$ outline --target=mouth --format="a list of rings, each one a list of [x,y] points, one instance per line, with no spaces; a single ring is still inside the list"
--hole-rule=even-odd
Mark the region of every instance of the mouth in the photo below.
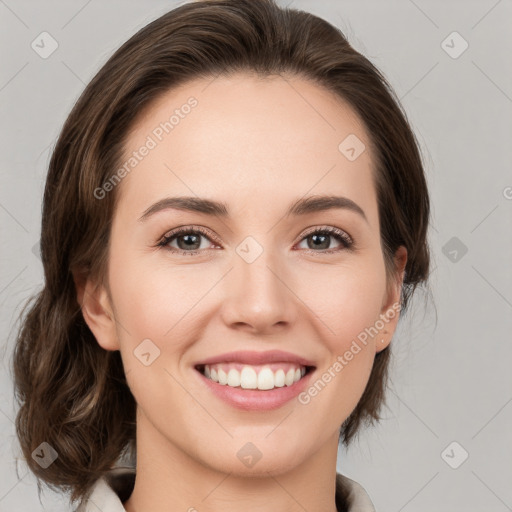
[[[314,371],[315,366],[303,365],[291,362],[275,362],[267,364],[261,364],[255,365],[232,362],[224,362],[226,363],[204,364],[199,364],[194,367],[205,378],[216,383],[224,386],[241,390],[271,391],[276,388],[283,388],[290,387],[301,380]]]

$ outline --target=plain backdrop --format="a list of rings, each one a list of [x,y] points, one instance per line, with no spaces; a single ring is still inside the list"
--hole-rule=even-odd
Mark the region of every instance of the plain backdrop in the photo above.
[[[500,512],[512,509],[512,374],[510,370],[512,318],[512,70],[510,65],[512,8],[511,0],[447,1],[406,0],[382,1],[293,0],[279,3],[315,13],[340,28],[354,47],[368,57],[390,81],[405,108],[422,148],[432,201],[432,224],[428,235],[432,249],[431,297],[421,289],[393,339],[392,381],[385,418],[379,426],[366,430],[348,450],[339,449],[338,470],[365,486],[378,511],[414,512]],[[38,251],[42,194],[51,151],[64,121],[85,86],[111,54],[137,30],[175,6],[179,2],[118,0],[54,1],[0,0],[0,176],[0,300],[3,361],[0,376],[0,511],[68,511],[66,497],[46,490],[38,500],[36,481],[23,462],[14,432],[14,410],[10,365],[14,339],[13,321],[25,300],[42,286],[43,273]],[[31,44],[47,31],[59,46],[51,55],[44,59]]]

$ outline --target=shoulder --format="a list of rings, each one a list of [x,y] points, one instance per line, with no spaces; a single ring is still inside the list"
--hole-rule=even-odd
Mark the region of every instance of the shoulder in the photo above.
[[[368,494],[361,484],[337,472],[336,477],[336,494],[343,498],[340,502],[340,506],[342,501],[345,502],[348,508],[346,508],[347,512],[376,512],[375,508]],[[338,499],[337,501],[337,507],[338,505]]]
[[[123,504],[129,497],[133,489],[135,480],[135,469],[124,467],[122,468],[115,468],[106,473],[105,475],[97,480],[91,489],[88,496],[81,506],[77,508],[75,512],[96,512],[100,510],[103,512],[126,512]]]

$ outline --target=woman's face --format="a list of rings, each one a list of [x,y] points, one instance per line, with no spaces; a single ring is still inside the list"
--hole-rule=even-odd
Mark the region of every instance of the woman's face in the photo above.
[[[135,126],[126,143],[126,173],[114,193],[121,193],[112,225],[108,279],[112,304],[103,292],[97,297],[107,313],[102,317],[92,306],[85,316],[102,348],[121,352],[129,386],[138,404],[138,433],[157,458],[179,453],[209,468],[223,472],[262,474],[296,466],[337,445],[339,427],[354,409],[365,389],[376,353],[388,346],[398,318],[399,285],[387,291],[369,137],[353,111],[330,93],[303,79],[274,77],[261,80],[245,73],[230,77],[194,81],[166,93]],[[179,206],[151,209],[165,198],[185,197],[222,203],[225,209],[194,211]],[[314,196],[344,197],[336,207],[291,209]],[[220,356],[220,365],[210,367],[210,375],[229,375],[229,384],[215,383],[197,370],[197,365]],[[258,362],[235,354],[230,364],[228,354],[246,350],[262,357]],[[291,380],[306,362],[314,368],[293,385]],[[265,365],[268,380],[261,378],[261,386],[275,389],[251,389]],[[185,232],[159,245],[177,227],[186,227]],[[271,359],[267,351],[287,352]],[[112,311],[116,321],[109,321],[108,311]],[[236,382],[243,375],[244,388]]]

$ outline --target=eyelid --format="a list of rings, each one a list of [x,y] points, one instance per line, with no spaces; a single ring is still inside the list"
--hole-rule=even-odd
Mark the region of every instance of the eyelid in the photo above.
[[[196,225],[188,225],[179,226],[168,231],[161,237],[159,242],[164,242],[165,240],[180,234],[183,232],[191,232],[196,231],[200,233],[207,238],[211,239],[211,241],[221,244],[220,239],[210,230],[202,226]]]
[[[325,233],[336,235],[342,238],[347,244],[352,245],[354,244],[354,240],[345,230],[331,226],[314,226],[309,228],[304,232],[300,235],[299,241],[302,241],[306,237],[313,233],[322,232],[327,232]]]

